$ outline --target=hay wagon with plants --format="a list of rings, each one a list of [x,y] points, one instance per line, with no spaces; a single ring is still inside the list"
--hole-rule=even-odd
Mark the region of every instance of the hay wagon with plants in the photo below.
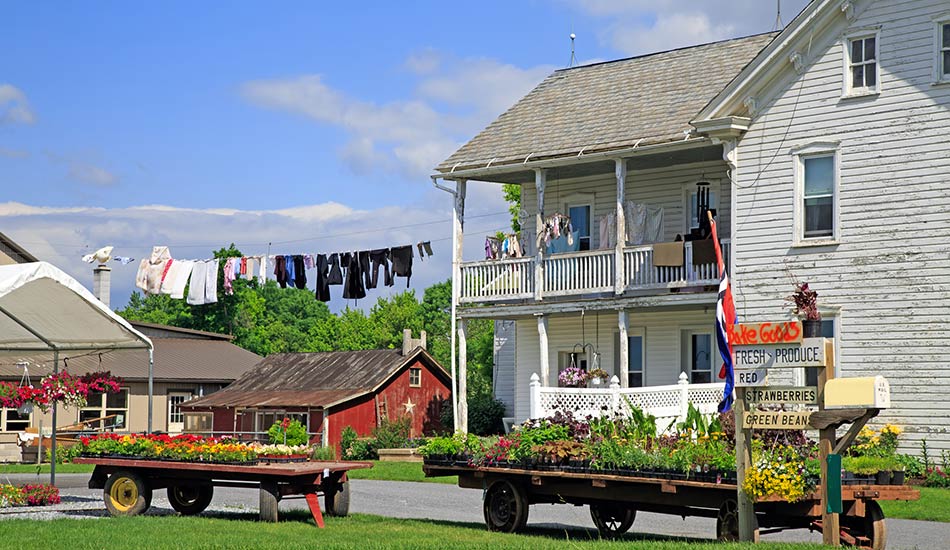
[[[568,413],[557,413],[550,418],[528,421],[508,436],[488,440],[465,434],[433,439],[419,451],[425,456],[424,470],[427,477],[457,475],[460,487],[484,490],[483,512],[487,527],[492,531],[517,532],[525,526],[531,504],[568,504],[589,506],[593,523],[603,537],[616,537],[631,529],[638,511],[717,519],[717,537],[721,540],[738,540],[738,512],[733,425],[729,425],[730,415],[706,419],[693,409],[687,419],[668,432],[658,434],[654,418],[634,408],[629,416],[576,419]],[[754,501],[759,533],[802,528],[821,530],[822,502],[817,486],[817,448],[800,432],[782,431],[764,432],[754,445],[755,464],[743,489]],[[884,485],[863,479],[842,488],[841,542],[863,548],[884,549],[887,535],[879,500],[914,500],[920,493],[903,485]]]

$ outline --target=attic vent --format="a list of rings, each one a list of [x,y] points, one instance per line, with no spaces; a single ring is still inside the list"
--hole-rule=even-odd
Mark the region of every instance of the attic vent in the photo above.
[[[403,344],[402,355],[406,356],[407,355],[418,347],[426,349],[426,331],[420,331],[420,339],[412,338],[412,333],[411,329],[404,329],[403,334]]]

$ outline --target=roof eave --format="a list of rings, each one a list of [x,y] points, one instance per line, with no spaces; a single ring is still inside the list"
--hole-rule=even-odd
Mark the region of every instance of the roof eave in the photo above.
[[[700,121],[695,121],[691,123],[699,133],[714,139],[725,140],[729,140],[737,138],[749,129],[752,121],[749,117],[728,116],[720,118]]]

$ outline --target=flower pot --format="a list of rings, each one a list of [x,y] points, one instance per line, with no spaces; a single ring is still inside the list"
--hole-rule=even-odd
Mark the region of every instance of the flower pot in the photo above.
[[[876,483],[879,485],[890,485],[891,471],[879,471],[876,476]]]
[[[905,471],[901,470],[897,470],[899,471],[894,471],[891,480],[891,485],[903,485],[905,481]]]
[[[807,338],[814,337],[821,337],[821,320],[802,320],[803,330],[803,337]]]

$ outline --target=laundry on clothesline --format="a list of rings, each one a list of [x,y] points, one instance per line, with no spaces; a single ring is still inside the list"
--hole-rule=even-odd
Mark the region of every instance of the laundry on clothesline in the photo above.
[[[519,258],[524,256],[524,251],[517,233],[506,234],[503,238],[492,236],[487,236],[485,244],[486,259],[498,260],[512,258]]]
[[[625,230],[625,245],[638,245],[658,242],[662,241],[663,221],[663,208],[627,200],[624,206]],[[617,227],[616,212],[611,212],[600,218],[599,223],[600,243],[599,248],[604,249],[616,247]]]
[[[223,293],[230,296],[235,292],[234,283],[237,279],[255,280],[263,286],[272,270],[272,276],[281,288],[307,289],[309,281],[314,281],[314,297],[326,303],[331,300],[330,286],[343,285],[343,299],[360,299],[366,297],[366,289],[374,289],[380,285],[391,287],[395,285],[395,277],[406,277],[407,289],[411,280],[413,259],[418,251],[419,260],[433,255],[431,241],[421,241],[413,245],[329,254],[293,254],[257,255],[206,260],[185,260],[173,258],[168,246],[155,246],[149,258],[141,261],[136,276],[136,286],[147,294],[165,294],[176,299],[186,299],[189,304],[198,305],[217,302],[219,268]]]

